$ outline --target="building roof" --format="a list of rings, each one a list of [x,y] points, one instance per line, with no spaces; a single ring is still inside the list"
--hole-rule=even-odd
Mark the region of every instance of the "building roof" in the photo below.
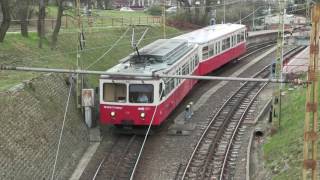
[[[245,25],[237,24],[218,24],[210,26],[200,29],[184,34],[174,38],[172,39],[182,39],[187,40],[192,43],[201,44],[205,43],[209,41],[217,39],[227,34],[233,33],[234,32],[240,29],[245,29]]]

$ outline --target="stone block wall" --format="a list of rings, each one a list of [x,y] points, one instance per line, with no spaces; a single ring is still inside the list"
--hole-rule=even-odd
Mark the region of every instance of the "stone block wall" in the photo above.
[[[51,179],[52,172],[60,133],[68,94],[69,87],[66,83],[62,75],[52,74],[47,74],[34,79],[12,90],[5,92],[0,92],[0,179],[11,179],[24,180],[31,179],[44,180]],[[76,107],[74,95],[70,100],[64,132],[62,138],[62,142],[55,175],[55,179],[68,179],[71,175],[79,160],[89,144],[88,137],[88,130],[85,125],[80,112]]]

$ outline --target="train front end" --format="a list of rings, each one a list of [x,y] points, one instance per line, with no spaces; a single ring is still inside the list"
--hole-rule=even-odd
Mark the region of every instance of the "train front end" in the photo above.
[[[100,121],[102,125],[110,124],[117,126],[142,126],[149,125],[153,117],[154,118],[153,125],[160,125],[159,118],[154,115],[156,107],[158,103],[159,95],[154,92],[159,92],[159,84],[157,80],[134,80],[112,79],[105,79],[101,78],[100,81]]]

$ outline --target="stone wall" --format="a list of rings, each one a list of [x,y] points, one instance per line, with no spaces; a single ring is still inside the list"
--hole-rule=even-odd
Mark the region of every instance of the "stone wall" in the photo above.
[[[57,146],[63,120],[64,112],[68,94],[69,86],[66,84],[62,75],[52,74],[47,74],[32,80],[5,92],[0,92],[0,179],[16,179],[20,180],[33,179],[37,179],[42,180],[51,178]],[[89,144],[88,139],[88,131],[85,125],[82,117],[75,105],[75,98],[71,97],[66,120],[65,127],[60,148],[60,154],[54,179],[68,179],[71,175],[79,160]]]

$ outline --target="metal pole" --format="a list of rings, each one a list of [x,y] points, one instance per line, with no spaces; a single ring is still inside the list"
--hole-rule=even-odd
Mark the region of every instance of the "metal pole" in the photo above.
[[[255,15],[255,9],[253,5],[253,12],[252,25],[252,31],[256,30],[255,29],[255,21],[254,23]]]
[[[224,0],[224,6],[223,4],[224,7],[224,11],[223,9],[224,15],[223,20],[224,18],[223,22],[225,25],[226,21],[226,15],[225,10],[226,12],[225,3],[226,0]]]
[[[81,52],[80,47],[82,42],[80,42],[81,30],[81,23],[80,6],[80,0],[77,0],[76,2],[77,8],[78,24],[78,36],[79,44],[77,48],[77,63],[76,63],[78,71],[80,68],[80,55],[81,57],[80,50]],[[81,87],[80,80],[81,78],[78,73],[76,79],[76,97],[77,107],[80,108],[81,108],[81,104],[80,106],[81,101],[80,92]]]
[[[164,0],[163,5],[163,38],[166,39],[166,20],[165,5],[165,0]]]
[[[284,81],[280,79],[276,79],[268,78],[270,79],[262,78],[253,78],[231,77],[209,76],[205,76],[183,75],[175,75],[157,74],[153,74],[125,73],[112,73],[104,71],[94,71],[86,70],[74,69],[76,70],[68,69],[62,69],[44,68],[22,67],[10,66],[0,65],[0,70],[7,70],[24,71],[41,72],[62,73],[81,74],[102,75],[101,78],[104,79],[112,78],[116,77],[117,78],[121,78],[141,80],[151,79],[168,78],[186,79],[205,80],[211,80],[232,81],[241,81],[260,82],[285,83],[290,83],[290,81]]]
[[[303,180],[309,179],[308,177],[309,173],[307,172],[311,170],[311,180],[317,180],[317,153],[318,119],[318,75],[317,77],[318,72],[319,50],[320,12],[320,3],[316,3],[314,7],[312,8],[311,17],[312,26],[310,38],[310,53],[308,73],[308,81],[311,82],[307,85],[306,102],[305,114],[304,129],[304,136],[303,159],[304,157],[303,166]],[[311,154],[308,152],[311,151]]]
[[[241,25],[242,23],[242,0],[240,0],[240,9],[239,7],[240,11],[240,21],[239,21]]]

